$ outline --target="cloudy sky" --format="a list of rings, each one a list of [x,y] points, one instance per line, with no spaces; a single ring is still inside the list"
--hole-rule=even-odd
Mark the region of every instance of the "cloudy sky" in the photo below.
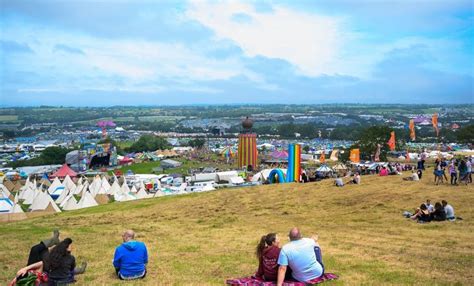
[[[291,103],[474,103],[474,51],[473,47],[474,1],[406,0],[249,1],[202,1],[40,0],[36,1],[0,0],[0,105],[78,105],[83,106],[188,104]]]

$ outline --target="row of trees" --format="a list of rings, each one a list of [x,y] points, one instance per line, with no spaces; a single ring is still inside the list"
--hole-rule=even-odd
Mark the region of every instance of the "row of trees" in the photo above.
[[[74,149],[69,149],[61,147],[48,147],[43,151],[39,157],[27,160],[23,160],[11,162],[7,165],[10,167],[17,168],[17,167],[30,166],[51,165],[58,164],[62,164],[65,162],[65,158],[67,153]]]

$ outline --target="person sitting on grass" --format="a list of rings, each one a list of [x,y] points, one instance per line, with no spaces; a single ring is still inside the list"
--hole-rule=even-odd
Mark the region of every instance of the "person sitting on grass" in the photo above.
[[[56,245],[60,243],[59,236],[60,234],[58,229],[54,229],[53,231],[53,235],[51,238],[45,239],[41,241],[36,245],[33,246],[30,250],[29,256],[28,259],[27,266],[38,262],[42,261],[48,253],[48,249],[51,247]]]
[[[148,262],[148,254],[146,246],[143,242],[135,241],[135,234],[133,230],[127,230],[122,234],[123,243],[116,248],[113,261],[113,265],[115,269],[117,275],[119,279],[124,280],[143,279],[146,275],[146,265]]]
[[[379,173],[379,176],[388,176],[388,169],[384,166],[383,166]]]
[[[429,222],[431,221],[431,217],[429,212],[425,204],[421,204],[419,208],[416,210],[415,214],[410,216],[411,219],[416,220],[421,223]]]
[[[278,260],[279,267],[278,272],[277,286],[282,286],[285,278],[286,272],[288,267],[292,269],[291,277],[301,282],[306,282],[324,275],[324,269],[322,261],[321,251],[318,242],[317,244],[318,237],[314,236],[311,238],[303,238],[299,229],[295,227],[290,230],[289,234],[290,242],[282,247]]]
[[[16,280],[17,284],[29,271],[34,270],[47,273],[48,281],[48,285],[56,286],[59,285],[66,285],[75,282],[75,275],[84,273],[88,264],[83,261],[81,268],[76,268],[76,262],[75,257],[71,255],[72,249],[72,241],[70,238],[66,238],[53,248],[50,253],[47,254],[43,260],[27,266],[18,271]]]
[[[452,206],[448,204],[446,200],[442,200],[442,205],[446,214],[446,219],[450,221],[452,221],[456,220],[455,213],[454,215],[454,210]]]
[[[258,269],[255,276],[266,281],[277,281],[278,267],[277,261],[280,253],[280,241],[278,237],[275,233],[269,233],[269,234],[262,236],[258,245],[256,249],[256,255],[259,261]]]
[[[338,187],[343,187],[344,185],[343,180],[340,178],[336,178],[334,182],[334,185]]]
[[[417,172],[414,171],[416,170],[412,170],[412,174],[408,177],[403,178],[403,180],[408,181],[419,181],[419,178]]]
[[[348,181],[347,185],[348,184],[359,184],[361,183],[361,179],[360,174],[359,172],[355,172],[354,177],[352,180]]]
[[[434,207],[434,211],[430,214],[432,221],[442,221],[446,220],[446,213],[441,203],[440,202],[436,202]]]

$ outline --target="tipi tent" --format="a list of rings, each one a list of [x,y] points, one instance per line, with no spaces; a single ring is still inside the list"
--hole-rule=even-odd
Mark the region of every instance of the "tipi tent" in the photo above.
[[[91,193],[87,191],[85,191],[82,196],[77,206],[78,209],[90,207],[97,206],[98,204],[95,200]]]
[[[63,210],[74,210],[78,208],[78,204],[74,196],[69,196],[64,202],[62,205]]]
[[[43,211],[62,212],[59,208],[48,194],[41,192],[40,191],[29,208],[30,211]]]

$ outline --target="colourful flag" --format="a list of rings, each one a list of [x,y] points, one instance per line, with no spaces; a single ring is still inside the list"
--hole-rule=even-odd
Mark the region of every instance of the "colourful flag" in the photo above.
[[[438,137],[439,135],[438,120],[438,114],[436,113],[434,113],[432,117],[432,123],[434,130],[435,128],[436,134]]]
[[[411,119],[409,123],[410,135],[411,140],[414,141],[415,141],[416,138],[415,127],[414,119]]]
[[[358,149],[351,149],[350,156],[350,161],[356,163],[360,162],[360,150]]]
[[[393,151],[395,150],[396,144],[395,137],[395,133],[393,130],[391,133],[391,136],[388,142],[387,143],[389,147],[390,150]]]
[[[325,150],[323,150],[319,159],[320,163],[324,163],[325,161]]]
[[[374,160],[375,162],[379,162],[380,161],[381,145],[379,144],[377,144],[377,148],[375,153]]]
[[[406,154],[406,162],[410,162],[410,159],[409,152],[407,149]]]
[[[340,151],[336,150],[333,150],[330,156],[330,160],[334,161],[338,161],[338,152]]]

